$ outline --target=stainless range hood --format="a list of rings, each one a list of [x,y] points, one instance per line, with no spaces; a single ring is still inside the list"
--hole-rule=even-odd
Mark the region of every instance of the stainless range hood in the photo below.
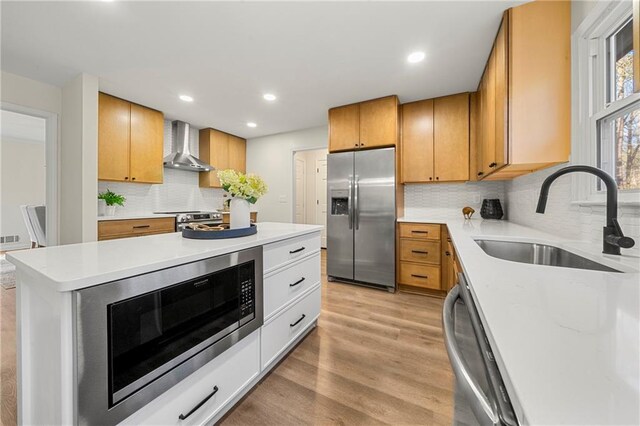
[[[164,166],[167,168],[176,168],[181,170],[185,170],[197,172],[211,171],[216,169],[214,167],[202,161],[191,154],[189,145],[190,143],[190,125],[184,121],[172,121],[172,140],[171,153],[164,158]]]

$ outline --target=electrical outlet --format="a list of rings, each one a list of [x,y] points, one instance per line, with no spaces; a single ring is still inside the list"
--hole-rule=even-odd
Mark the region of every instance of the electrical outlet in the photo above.
[[[285,203],[287,202],[286,195],[280,195],[279,198],[279,203]]]

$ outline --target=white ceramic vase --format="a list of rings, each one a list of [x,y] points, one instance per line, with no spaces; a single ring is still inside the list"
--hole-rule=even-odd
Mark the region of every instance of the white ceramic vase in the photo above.
[[[115,215],[116,205],[107,205],[105,209],[105,215],[108,216],[113,216]]]
[[[230,204],[230,229],[246,228],[250,226],[250,203],[246,199],[240,198],[232,198]]]

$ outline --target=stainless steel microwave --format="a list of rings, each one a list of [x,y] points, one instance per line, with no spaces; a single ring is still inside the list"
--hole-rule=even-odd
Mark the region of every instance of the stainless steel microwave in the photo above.
[[[95,286],[74,292],[75,326],[75,402],[76,424],[117,424],[132,414],[262,325],[263,321],[262,286],[262,246]]]

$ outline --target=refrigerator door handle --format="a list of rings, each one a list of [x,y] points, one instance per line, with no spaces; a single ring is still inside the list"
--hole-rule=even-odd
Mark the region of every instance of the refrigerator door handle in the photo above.
[[[356,174],[354,181],[354,215],[355,229],[358,230],[359,228],[359,217],[360,213],[359,206],[359,180],[357,175]]]
[[[478,416],[484,414],[484,419],[478,418],[481,424],[498,424],[499,418],[489,399],[482,390],[480,386],[471,374],[462,357],[456,339],[454,328],[454,307],[457,300],[461,297],[459,285],[456,285],[449,293],[445,299],[443,310],[443,323],[445,346],[450,359],[452,369],[461,388],[463,393],[472,407],[472,411]]]
[[[347,205],[348,213],[348,217],[349,229],[353,229],[353,176],[349,174],[348,183],[348,207]]]

